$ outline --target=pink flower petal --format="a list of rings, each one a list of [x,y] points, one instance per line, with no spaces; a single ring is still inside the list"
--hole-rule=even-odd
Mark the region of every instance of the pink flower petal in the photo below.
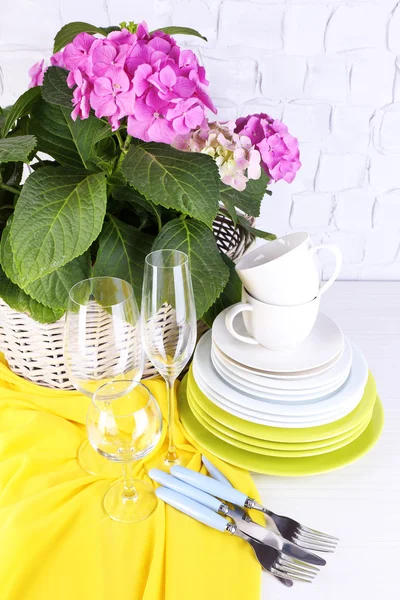
[[[160,81],[168,88],[172,88],[175,84],[177,82],[177,78],[175,73],[171,66],[169,66],[169,65],[160,70]]]
[[[145,121],[141,122],[136,120],[133,116],[128,116],[127,130],[128,134],[136,138],[146,141],[150,141],[148,134],[149,125],[149,121]]]
[[[110,79],[105,77],[98,77],[94,82],[94,93],[98,96],[103,96],[112,95],[113,91],[113,88],[112,83]]]
[[[175,133],[169,123],[166,119],[160,117],[155,119],[149,128],[148,133],[149,138],[151,141],[169,144],[171,143],[175,136]]]

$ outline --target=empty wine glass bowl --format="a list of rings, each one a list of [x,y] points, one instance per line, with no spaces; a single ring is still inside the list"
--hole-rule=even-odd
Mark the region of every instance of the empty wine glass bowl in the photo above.
[[[160,439],[162,427],[162,417],[160,409],[155,399],[147,387],[133,380],[124,380],[118,379],[106,383],[95,392],[87,416],[87,429],[89,442],[95,450],[105,458],[122,464],[124,477],[109,488],[103,499],[103,508],[110,518],[125,523],[131,523],[143,520],[152,513],[158,503],[152,486],[139,480],[134,480],[132,475],[133,463],[145,457],[154,450]]]
[[[113,277],[95,277],[76,283],[70,291],[65,325],[64,348],[65,360],[69,377],[76,389],[91,397],[102,384],[116,378],[130,379],[134,382],[140,380],[144,366],[144,359],[139,321],[140,318],[132,287],[127,281]]]
[[[141,378],[144,367],[144,356],[141,338],[140,323],[140,316],[131,285],[122,279],[104,276],[87,279],[75,284],[70,291],[65,323],[64,340],[64,357],[69,378],[77,390],[91,398],[101,385],[117,378],[131,380],[133,386]],[[104,470],[106,464],[85,440],[78,449],[78,464],[88,473],[96,475]]]
[[[149,359],[166,382],[168,401],[168,449],[165,459],[165,466],[169,467],[179,462],[179,457],[176,449],[174,435],[174,423],[175,405],[173,388],[175,379],[181,372],[189,360],[194,350],[197,332],[196,313],[193,290],[188,258],[186,254],[176,250],[166,249],[152,252],[146,257],[144,275],[142,301],[142,327],[144,348]]]

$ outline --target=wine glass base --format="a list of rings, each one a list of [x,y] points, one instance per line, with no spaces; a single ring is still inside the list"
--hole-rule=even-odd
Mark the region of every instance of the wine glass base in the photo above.
[[[158,501],[152,486],[139,480],[134,480],[133,482],[136,492],[136,496],[132,498],[124,498],[124,484],[123,480],[119,480],[111,486],[105,495],[103,501],[103,508],[106,514],[113,520],[124,523],[132,523],[139,522],[145,519],[155,510]]]
[[[91,475],[97,475],[101,474],[108,469],[108,461],[97,453],[90,444],[88,440],[84,440],[80,445],[78,449],[77,456],[77,461],[80,467],[86,472]]]

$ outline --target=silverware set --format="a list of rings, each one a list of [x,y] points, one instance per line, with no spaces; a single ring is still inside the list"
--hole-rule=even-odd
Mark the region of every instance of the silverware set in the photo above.
[[[288,587],[293,586],[293,581],[312,582],[319,571],[319,567],[326,564],[325,560],[310,551],[333,552],[339,539],[304,526],[291,518],[277,515],[243,493],[235,489],[225,477],[204,455],[202,459],[210,475],[206,476],[181,466],[171,467],[171,474],[153,468],[148,475],[162,486],[155,491],[158,498],[191,517],[215,529],[241,538],[251,545],[257,559],[263,568],[277,578]],[[265,528],[252,520],[246,509],[255,509],[267,515],[267,523]]]

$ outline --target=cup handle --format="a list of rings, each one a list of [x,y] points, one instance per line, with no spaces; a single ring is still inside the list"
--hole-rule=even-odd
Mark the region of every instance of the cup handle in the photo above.
[[[235,318],[240,312],[246,311],[253,312],[253,306],[247,303],[238,303],[233,306],[227,313],[225,319],[225,325],[230,334],[237,339],[241,341],[249,344],[258,345],[258,342],[253,338],[249,336],[245,336],[240,334],[236,332],[233,326],[233,322]]]
[[[334,254],[335,260],[335,266],[334,271],[332,275],[319,289],[318,296],[320,296],[326,292],[331,286],[337,278],[340,272],[343,260],[341,251],[337,246],[330,244],[320,244],[310,248],[310,252],[316,253],[320,250],[326,250],[330,251]]]

